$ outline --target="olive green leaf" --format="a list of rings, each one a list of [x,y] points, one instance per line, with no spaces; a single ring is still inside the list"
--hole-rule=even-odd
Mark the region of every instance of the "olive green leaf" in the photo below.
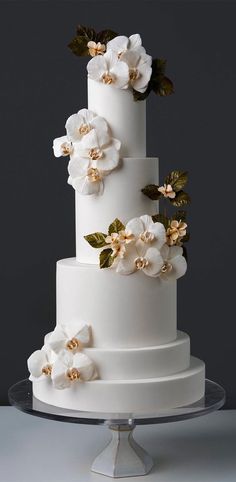
[[[163,182],[166,184],[170,184],[175,192],[178,192],[183,189],[183,188],[187,182],[188,178],[188,172],[184,171],[181,171],[175,170],[171,172],[170,172]]]
[[[154,216],[153,214],[152,219],[154,223],[158,222],[164,225],[165,229],[167,230],[168,227],[170,223],[170,221],[168,217],[160,213],[155,215]]]
[[[162,59],[153,59],[152,64],[152,72],[151,77],[146,90],[143,94],[133,89],[133,94],[134,100],[138,101],[143,100],[147,98],[151,91],[161,96],[166,96],[171,94],[174,92],[174,88],[173,84],[171,80],[165,76],[166,60]]]
[[[177,192],[175,198],[171,199],[169,198],[170,201],[172,205],[177,206],[175,207],[180,207],[190,203],[191,201],[191,199],[189,195],[185,192],[181,190],[182,191]]]
[[[187,213],[185,210],[179,210],[172,216],[171,220],[184,221],[186,221]]]
[[[109,29],[105,30],[104,30],[96,34],[96,42],[99,42],[106,45],[109,41],[118,36],[118,33],[115,32]]]
[[[125,226],[122,223],[117,217],[110,225],[108,231],[110,235],[113,233],[119,233],[119,231],[125,230]]]
[[[188,234],[187,232],[185,236],[181,238],[181,242],[183,242],[184,243],[189,241],[190,237],[190,233],[188,231]]]
[[[143,194],[150,198],[152,200],[158,200],[162,195],[162,193],[158,191],[159,186],[152,184],[146,186],[141,190]]]
[[[107,245],[106,241],[105,240],[107,236],[106,234],[99,232],[95,232],[97,233],[94,233],[84,236],[84,239],[94,248],[101,248]]]
[[[111,30],[104,30],[100,32],[96,33],[96,31],[92,28],[80,25],[78,25],[76,35],[69,44],[68,46],[71,50],[76,56],[89,56],[89,50],[87,46],[89,41],[99,42],[105,44],[110,40],[117,36],[117,34]]]
[[[105,249],[101,252],[99,257],[100,263],[100,268],[106,268],[110,267],[113,263],[114,261],[113,252],[111,248],[106,248],[108,249]]]

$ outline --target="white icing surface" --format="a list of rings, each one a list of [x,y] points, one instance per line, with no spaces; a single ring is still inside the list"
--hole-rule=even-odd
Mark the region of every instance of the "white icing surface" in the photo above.
[[[205,378],[205,366],[203,362],[191,356],[191,363],[188,369],[177,374],[166,377],[148,379],[130,380],[98,380],[87,382],[76,382],[69,389],[61,390],[54,389],[50,380],[46,378],[41,382],[33,383],[33,392],[35,397],[46,403],[64,408],[75,410],[102,412],[137,412],[154,414],[158,410],[179,407],[193,403],[204,396]]]
[[[82,320],[92,326],[93,346],[101,348],[127,348],[156,346],[176,340],[176,281],[166,282],[145,276],[141,271],[128,276],[120,276],[112,269],[101,269],[94,265],[79,264],[74,258],[64,259],[57,262],[57,323],[65,323],[75,319]]]
[[[110,126],[112,132],[112,136],[120,140],[122,145],[121,150],[121,157],[142,157],[146,156],[146,101],[134,102],[132,91],[119,89],[90,79],[88,79],[88,109],[100,116],[105,118]]]
[[[98,231],[107,233],[109,224],[117,217],[125,223],[134,217],[140,216],[144,214],[156,214],[158,211],[158,203],[151,200],[141,192],[142,188],[151,183],[158,183],[158,158],[126,158],[121,161],[120,167],[112,172],[109,176],[105,177],[104,181],[105,187],[102,195],[98,195],[84,196],[76,192],[76,250],[77,260],[82,263],[89,263],[98,264],[99,251],[93,248],[84,240],[83,236]]]
[[[118,379],[122,380],[131,379],[154,378],[171,375],[183,371],[189,367],[190,359],[190,339],[185,333],[179,332],[175,341],[168,344],[150,347],[119,349],[85,348],[84,352],[95,364],[100,378],[105,380],[107,379],[112,380]]]

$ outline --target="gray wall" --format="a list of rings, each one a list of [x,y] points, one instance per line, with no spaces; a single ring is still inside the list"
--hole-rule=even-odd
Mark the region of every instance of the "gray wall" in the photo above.
[[[55,264],[57,259],[74,256],[74,192],[67,184],[66,160],[53,158],[51,146],[53,138],[63,134],[64,122],[69,115],[86,105],[86,60],[75,58],[67,48],[67,44],[74,34],[77,23],[91,25],[98,29],[109,27],[123,34],[140,32],[148,52],[168,59],[168,73],[175,81],[176,94],[170,98],[156,98],[153,94],[148,101],[148,155],[161,157],[161,176],[173,168],[186,169],[190,172],[189,191],[193,199],[189,219],[191,226],[190,260],[188,273],[179,283],[178,317],[179,327],[191,335],[193,353],[206,361],[208,377],[221,383],[227,390],[227,407],[236,408],[235,365],[235,329],[234,258],[235,221],[233,208],[235,193],[235,89],[236,77],[235,54],[235,28],[236,4],[224,2],[134,2],[109,2],[95,1],[0,2],[1,84],[0,88],[1,144],[1,291],[1,366],[0,403],[7,404],[7,387],[27,375],[26,360],[30,353],[41,345],[45,333],[52,329],[55,323]]]

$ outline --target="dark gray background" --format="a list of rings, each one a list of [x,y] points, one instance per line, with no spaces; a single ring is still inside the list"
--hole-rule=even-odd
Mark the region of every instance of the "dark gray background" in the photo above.
[[[74,35],[77,23],[93,26],[97,29],[110,28],[127,35],[140,31],[147,51],[153,55],[168,58],[168,73],[175,82],[176,94],[169,98],[158,98],[153,95],[148,99],[148,155],[160,157],[160,169],[163,176],[172,168],[189,169],[190,179],[188,188],[193,200],[190,210],[191,240],[189,247],[189,271],[179,283],[178,314],[179,327],[191,335],[192,352],[206,361],[207,376],[225,386],[228,398],[227,407],[236,408],[235,364],[235,321],[234,264],[235,216],[234,212],[235,182],[235,93],[236,77],[235,54],[235,32],[236,4],[224,2],[134,2],[113,1],[21,2],[0,2],[1,85],[0,90],[1,143],[1,270],[1,369],[0,402],[6,404],[8,386],[27,375],[26,360],[31,352],[42,344],[44,334],[52,329],[55,323],[55,262],[60,258],[74,256],[74,192],[67,184],[66,160],[52,157],[52,139],[63,134],[66,117],[86,105],[86,60],[75,57],[67,48],[67,44]]]

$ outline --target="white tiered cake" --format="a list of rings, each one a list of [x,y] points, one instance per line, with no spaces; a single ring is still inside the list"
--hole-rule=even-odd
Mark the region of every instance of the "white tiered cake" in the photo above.
[[[98,263],[98,250],[93,249],[84,237],[90,233],[107,232],[107,228],[116,217],[124,223],[143,216],[150,221],[150,217],[158,212],[158,204],[147,197],[141,191],[144,186],[158,183],[158,158],[146,158],[146,101],[135,102],[130,88],[120,88],[88,78],[88,113],[106,120],[111,138],[121,142],[119,166],[104,178],[104,192],[85,195],[73,185],[73,170],[69,168],[70,182],[76,189],[76,258],[60,260],[57,264],[57,325],[53,333],[46,336],[44,348],[30,356],[28,364],[33,382],[33,395],[41,401],[64,408],[87,411],[120,412],[151,412],[191,404],[204,396],[205,371],[204,362],[190,356],[190,341],[188,335],[177,330],[176,318],[177,300],[177,281],[173,275],[167,282],[158,275],[165,273],[166,266],[174,271],[173,266],[164,264],[157,273],[144,276],[140,260],[148,267],[148,262],[144,256],[134,259],[136,270],[129,276],[122,276],[122,270],[115,270],[113,266],[107,269],[100,269]],[[75,143],[68,123],[67,139],[61,138],[60,147],[64,154],[70,154],[73,162],[77,162]],[[80,124],[80,144],[94,129],[92,122]],[[150,245],[153,239],[146,229],[139,237],[139,241]],[[128,255],[122,244],[123,254],[117,257],[122,263]],[[126,227],[126,237],[132,236],[130,244],[134,246],[134,235]],[[114,244],[107,239],[107,246],[112,246],[114,255]],[[89,152],[94,151],[95,146],[91,143]],[[99,156],[91,156],[92,161],[97,160]],[[91,182],[101,181],[98,177]],[[79,113],[85,114],[85,109]]]

